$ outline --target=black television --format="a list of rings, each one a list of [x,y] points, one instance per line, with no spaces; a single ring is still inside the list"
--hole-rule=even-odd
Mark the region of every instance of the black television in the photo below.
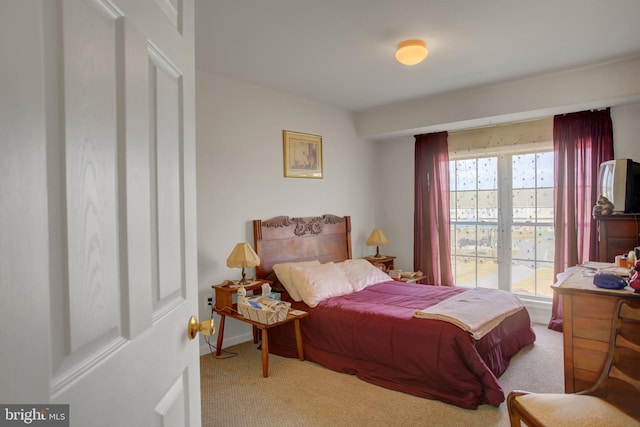
[[[615,159],[617,160],[605,161],[600,165],[598,179],[599,189],[599,194],[604,196],[614,204],[613,213],[640,213],[640,164],[630,159]]]

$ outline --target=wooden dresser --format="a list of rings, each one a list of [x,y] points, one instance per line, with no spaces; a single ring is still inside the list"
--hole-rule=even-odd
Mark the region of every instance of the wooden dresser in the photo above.
[[[626,254],[631,250],[640,245],[640,214],[615,214],[613,215],[595,215],[594,218],[597,222],[598,230],[598,242],[596,252],[596,260],[603,262],[614,262],[615,256]]]
[[[597,288],[593,283],[593,278],[587,269],[580,267],[574,267],[559,276],[559,281],[553,285],[554,292],[562,295],[563,317],[563,336],[564,358],[565,392],[571,393],[587,389],[596,382],[604,366],[609,346],[614,308],[620,299],[640,299],[640,294],[636,294],[627,288],[623,290],[608,290]]]

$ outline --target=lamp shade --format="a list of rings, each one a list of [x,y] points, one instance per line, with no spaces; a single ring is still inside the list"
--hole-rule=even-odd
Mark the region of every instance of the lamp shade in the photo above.
[[[383,246],[389,243],[389,242],[382,230],[378,229],[374,229],[371,233],[366,243],[369,246]]]
[[[254,251],[249,243],[244,242],[236,244],[236,245],[227,259],[226,263],[228,267],[233,268],[251,268],[256,266],[260,264],[260,258]]]
[[[407,40],[400,43],[397,51],[395,55],[396,59],[402,64],[407,65],[415,65],[423,61],[428,54],[425,41],[419,40]]]

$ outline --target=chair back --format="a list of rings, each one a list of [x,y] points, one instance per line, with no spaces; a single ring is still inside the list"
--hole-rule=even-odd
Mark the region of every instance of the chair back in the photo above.
[[[616,307],[614,319],[608,356],[605,367],[599,379],[594,387],[578,394],[588,394],[602,398],[636,419],[640,419],[640,301],[621,300]]]

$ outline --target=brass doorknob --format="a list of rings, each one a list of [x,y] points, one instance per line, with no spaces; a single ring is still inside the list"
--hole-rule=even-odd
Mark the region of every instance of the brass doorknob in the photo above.
[[[212,335],[215,331],[214,321],[212,318],[201,322],[199,322],[196,316],[192,315],[189,320],[188,325],[188,336],[190,340],[193,340],[196,336],[198,332],[200,332],[205,335]]]

